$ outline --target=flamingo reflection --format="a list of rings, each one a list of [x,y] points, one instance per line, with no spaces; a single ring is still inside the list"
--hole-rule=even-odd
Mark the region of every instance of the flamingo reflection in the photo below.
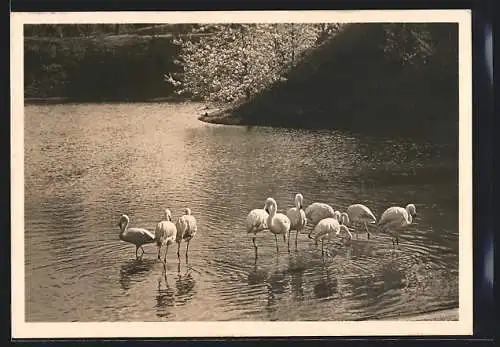
[[[159,276],[158,281],[158,286],[156,298],[156,313],[157,317],[163,318],[167,318],[173,315],[169,309],[175,305],[175,293],[174,289],[170,286],[167,275],[167,271],[163,271],[162,275]],[[164,280],[165,288],[162,289],[161,285]]]

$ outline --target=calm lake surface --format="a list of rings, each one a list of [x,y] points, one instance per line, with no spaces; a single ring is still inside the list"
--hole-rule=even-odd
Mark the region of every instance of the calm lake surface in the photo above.
[[[354,320],[395,317],[458,306],[458,158],[455,146],[377,138],[327,131],[210,125],[196,120],[202,105],[161,103],[127,104],[103,104],[30,105],[25,107],[25,238],[26,321],[160,321],[217,320]],[[363,233],[349,244],[332,243],[328,248],[332,255],[322,257],[320,248],[300,233],[297,251],[292,240],[290,254],[281,237],[277,257],[273,235],[267,232],[258,236],[259,257],[255,266],[252,242],[244,227],[246,215],[252,208],[262,208],[266,197],[275,197],[281,212],[292,206],[296,192],[304,194],[304,206],[316,201],[329,203],[336,209],[345,210],[351,203],[364,203],[379,217],[387,207],[415,203],[418,215],[415,224],[402,233],[399,246],[393,249],[390,237],[373,232],[369,241]],[[146,245],[142,260],[135,260],[135,247],[119,240],[117,224],[122,213],[129,214],[131,226],[153,229],[168,206],[176,219],[189,206],[197,219],[199,232],[190,244],[188,265],[184,259],[185,243],[181,249],[181,265],[177,261],[176,246],[170,247],[166,273],[161,262],[156,261],[156,245]]]

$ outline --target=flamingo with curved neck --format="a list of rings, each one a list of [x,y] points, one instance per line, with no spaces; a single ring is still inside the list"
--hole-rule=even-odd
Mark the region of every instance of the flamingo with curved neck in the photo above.
[[[386,232],[390,233],[392,237],[392,241],[393,245],[399,244],[399,231],[412,224],[413,220],[416,216],[416,209],[414,204],[408,204],[406,208],[398,207],[391,207],[386,210],[382,215],[378,223],[378,227],[382,232]]]
[[[139,258],[138,251],[140,249],[142,250],[141,257],[145,252],[142,246],[146,244],[155,242],[155,235],[147,229],[141,228],[128,228],[130,220],[126,214],[122,214],[120,218],[118,225],[120,227],[120,231],[119,238],[123,241],[131,243],[136,246],[136,258]]]

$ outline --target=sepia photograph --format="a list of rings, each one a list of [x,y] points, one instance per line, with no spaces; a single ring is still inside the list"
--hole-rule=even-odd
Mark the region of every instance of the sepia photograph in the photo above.
[[[363,335],[472,334],[472,243],[471,40],[470,13],[466,11],[261,11],[215,12],[11,13],[12,293],[12,337],[326,336]]]

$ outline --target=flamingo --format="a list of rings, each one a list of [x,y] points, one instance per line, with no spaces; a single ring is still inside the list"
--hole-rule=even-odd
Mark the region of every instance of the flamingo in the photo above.
[[[288,209],[286,214],[289,219],[291,223],[289,234],[288,245],[288,251],[289,249],[289,242],[291,230],[296,230],[295,246],[297,249],[297,241],[298,233],[302,230],[304,230],[306,225],[307,221],[306,215],[303,209],[303,198],[302,194],[298,193],[295,197],[295,207]]]
[[[408,204],[406,208],[398,207],[391,207],[386,210],[382,215],[378,223],[378,226],[381,231],[388,231],[392,236],[392,241],[393,245],[399,244],[399,229],[406,227],[411,224],[414,217],[416,217],[416,209],[414,204]]]
[[[347,208],[348,222],[349,224],[349,219],[352,224],[363,224],[367,233],[367,238],[370,239],[370,233],[368,229],[367,224],[376,224],[376,217],[368,207],[362,204],[354,204]]]
[[[131,243],[136,246],[136,258],[139,258],[138,252],[139,248],[142,250],[141,257],[145,252],[142,246],[146,244],[155,242],[155,235],[147,229],[141,228],[128,228],[130,220],[126,214],[122,214],[118,226],[120,227],[120,231],[119,238],[123,241]]]
[[[276,201],[272,198],[268,198],[265,203],[265,210],[269,215],[267,219],[267,225],[269,230],[274,234],[275,238],[277,252],[279,252],[277,237],[278,234],[283,234],[284,241],[286,241],[287,234],[289,233],[291,224],[290,219],[285,215],[281,213],[276,213],[277,209],[277,205]]]
[[[162,245],[166,245],[166,250],[164,258],[164,262],[166,263],[168,248],[172,243],[176,242],[177,229],[175,225],[172,221],[172,217],[170,209],[166,209],[164,213],[164,220],[160,221],[157,225],[155,231],[155,239],[158,249],[158,259],[160,259]]]
[[[325,203],[315,202],[307,207],[305,211],[306,216],[308,221],[314,226],[319,223],[322,219],[334,217],[335,211],[331,206]]]
[[[197,225],[195,217],[191,215],[191,211],[190,207],[185,209],[185,214],[180,217],[177,221],[176,224],[177,233],[176,237],[176,241],[178,245],[177,255],[180,262],[180,245],[183,239],[187,243],[185,256],[186,258],[186,263],[188,260],[188,253],[189,243],[196,234],[197,232]]]
[[[339,236],[340,232],[344,232],[348,234],[350,239],[352,239],[352,235],[349,230],[345,225],[339,223],[339,221],[335,218],[331,217],[327,218],[321,220],[315,227],[313,231],[308,235],[309,238],[314,239],[317,245],[318,240],[321,240],[322,255],[324,255],[324,250],[323,246],[324,244],[324,240],[327,239],[331,240],[335,236]],[[311,235],[314,234],[314,237]]]
[[[264,209],[254,209],[249,212],[246,221],[246,227],[247,233],[254,233],[252,240],[256,254],[257,259],[257,252],[256,237],[255,237],[258,232],[268,229],[267,224],[267,219],[269,215]]]

